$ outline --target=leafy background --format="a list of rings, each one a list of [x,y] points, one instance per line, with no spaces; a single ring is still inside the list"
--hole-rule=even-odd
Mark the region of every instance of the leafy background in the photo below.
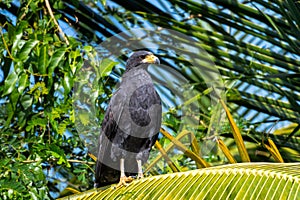
[[[0,3],[1,41],[0,68],[0,145],[0,196],[4,198],[27,199],[33,198],[46,199],[67,195],[76,191],[84,191],[93,187],[94,161],[85,144],[75,126],[76,120],[83,125],[91,121],[88,116],[75,117],[75,111],[83,108],[74,107],[74,83],[78,79],[80,70],[84,67],[97,69],[102,64],[97,57],[97,45],[111,36],[132,28],[143,28],[156,30],[167,28],[193,37],[201,48],[208,52],[223,78],[226,93],[227,105],[243,137],[251,161],[280,161],[275,155],[271,147],[276,145],[285,162],[299,162],[300,143],[299,138],[299,103],[300,99],[299,22],[299,2],[290,0],[284,1],[277,0],[270,2],[266,0],[244,1],[215,0],[207,1],[130,1],[67,1],[53,0],[11,1],[7,0]],[[173,103],[165,104],[165,111],[163,117],[163,125],[170,135],[180,140],[187,150],[198,153],[210,165],[227,164],[229,160],[212,139],[207,136],[211,118],[218,109],[212,108],[207,103],[211,89],[207,86],[203,86],[195,74],[186,72],[188,65],[177,56],[165,51],[155,52],[161,61],[186,77],[192,83],[200,94],[193,100],[202,105],[201,110],[191,111],[190,117],[198,123],[196,127],[185,127],[185,131],[177,132],[181,124],[182,113],[174,95],[158,87],[161,96]],[[174,139],[161,134],[159,143],[167,152],[167,157],[162,158],[158,144],[153,152],[146,170],[149,174],[159,174],[176,171],[184,171],[201,167],[194,157],[178,146],[174,147]],[[109,60],[109,66],[107,73],[96,73],[97,85],[92,86],[93,94],[91,102],[87,91],[84,104],[88,107],[96,105],[97,123],[103,118],[105,107],[124,69],[124,63],[129,53],[124,49],[124,55],[115,63]],[[233,137],[229,122],[225,122],[216,134],[230,151],[236,161],[243,161]],[[215,146],[210,152],[206,153],[196,148],[209,141]],[[88,64],[85,59],[91,60]]]

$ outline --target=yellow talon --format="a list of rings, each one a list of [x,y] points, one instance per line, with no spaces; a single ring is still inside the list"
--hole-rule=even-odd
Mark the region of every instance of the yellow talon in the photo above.
[[[129,185],[127,184],[133,181],[133,178],[129,176],[129,177],[124,176],[122,177],[121,177],[119,182],[116,187],[117,188],[124,186],[125,186]]]

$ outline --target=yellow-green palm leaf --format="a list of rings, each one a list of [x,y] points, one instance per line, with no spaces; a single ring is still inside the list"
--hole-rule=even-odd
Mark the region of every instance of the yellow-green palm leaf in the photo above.
[[[104,190],[96,189],[77,195],[71,196],[64,199],[153,199],[173,199],[171,200],[180,199],[250,199],[300,199],[300,163],[242,163],[208,168],[190,171],[150,177],[134,181],[126,187],[115,189],[112,187]]]

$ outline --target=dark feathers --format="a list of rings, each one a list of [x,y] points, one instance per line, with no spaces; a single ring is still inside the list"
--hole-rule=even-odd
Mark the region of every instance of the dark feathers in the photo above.
[[[113,95],[108,106],[101,128],[101,133],[99,137],[99,147],[98,158],[96,166],[95,182],[95,186],[99,187],[112,184],[117,183],[120,178],[120,159],[124,157],[125,163],[125,169],[126,175],[133,175],[137,173],[137,167],[136,160],[141,160],[143,164],[147,161],[151,149],[157,139],[159,130],[161,125],[161,115],[162,111],[160,98],[155,89],[151,78],[145,68],[152,63],[158,64],[159,60],[151,53],[146,51],[138,51],[129,58],[126,65],[126,72],[123,74],[121,83],[119,87]]]

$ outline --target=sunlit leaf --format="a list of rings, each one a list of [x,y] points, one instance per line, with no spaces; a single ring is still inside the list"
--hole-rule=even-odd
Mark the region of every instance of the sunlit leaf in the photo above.
[[[113,67],[117,64],[119,63],[117,62],[115,62],[110,59],[104,59],[100,61],[99,71],[100,73],[100,77],[104,77],[109,75],[110,74]]]
[[[40,74],[46,74],[46,72],[49,60],[48,51],[48,45],[43,45],[41,46],[40,47],[40,52],[38,65],[38,69]]]
[[[18,92],[21,94],[28,85],[27,86],[28,82],[28,75],[26,73],[22,73],[19,78],[18,83]]]
[[[21,50],[19,51],[18,56],[17,54],[18,59],[23,60],[27,60],[28,58],[30,52],[31,54],[32,49],[39,43],[39,41],[34,39],[33,39],[26,41],[26,42],[23,46]]]
[[[11,71],[11,72],[5,80],[4,85],[4,89],[3,89],[4,91],[2,95],[3,96],[10,94],[16,86],[16,83],[18,79],[18,76],[14,70]]]

